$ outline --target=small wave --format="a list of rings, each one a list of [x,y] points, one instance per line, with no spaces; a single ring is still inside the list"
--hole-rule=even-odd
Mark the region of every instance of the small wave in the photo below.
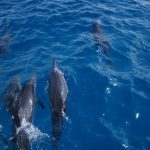
[[[145,95],[147,94],[142,91],[137,90],[133,88],[132,91],[133,92],[138,95],[138,96],[148,100],[149,99],[147,95]]]

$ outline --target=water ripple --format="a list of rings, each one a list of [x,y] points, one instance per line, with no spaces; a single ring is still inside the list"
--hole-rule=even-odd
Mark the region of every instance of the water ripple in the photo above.
[[[39,114],[40,121],[37,119],[34,123],[39,127],[44,128],[45,132],[50,131],[51,120],[49,109],[49,104],[48,95],[46,91],[47,83],[52,66],[51,59],[55,57],[59,66],[63,71],[69,87],[68,108],[68,115],[72,123],[69,125],[65,125],[65,129],[62,132],[62,137],[57,149],[93,149],[93,145],[100,149],[139,149],[148,150],[149,139],[150,135],[149,131],[150,121],[148,118],[150,102],[149,100],[150,78],[150,63],[149,59],[150,55],[149,47],[150,23],[150,9],[150,2],[145,0],[140,1],[136,0],[119,1],[105,0],[97,1],[99,0],[67,0],[63,1],[57,0],[50,1],[46,0],[41,1],[29,0],[22,1],[16,0],[5,1],[0,0],[0,37],[8,27],[10,31],[10,42],[9,44],[10,50],[0,58],[0,82],[2,85],[0,88],[2,94],[4,91],[3,87],[7,86],[10,78],[16,74],[20,74],[22,81],[26,81],[32,72],[36,72],[38,78],[37,93],[46,105],[46,109],[43,113],[37,106],[35,116]],[[97,20],[101,26],[105,37],[109,43],[109,52],[113,63],[113,67],[108,66],[105,57],[102,52],[95,49],[95,42],[93,37],[92,28],[93,20]],[[104,121],[99,124],[97,123],[100,113],[105,115],[100,117]],[[4,128],[4,130],[8,130],[10,136],[10,129]],[[4,120],[6,115],[0,117]],[[8,120],[7,124],[11,124]]]

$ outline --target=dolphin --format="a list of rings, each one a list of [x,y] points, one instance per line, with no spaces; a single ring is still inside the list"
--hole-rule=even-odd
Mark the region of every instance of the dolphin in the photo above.
[[[7,52],[9,48],[8,47],[10,39],[10,34],[8,30],[7,30],[1,38],[0,36],[0,56],[1,56],[6,52]]]
[[[107,57],[105,57],[108,64],[108,65],[112,66],[110,67],[114,66],[112,63],[112,62],[110,58],[108,50],[109,50],[109,44],[107,40],[105,39],[102,29],[101,25],[98,23],[99,22],[95,20],[93,23],[93,29],[92,33],[93,31],[93,36],[95,40],[96,44],[95,44],[97,51],[100,47],[101,48],[103,53],[105,54],[103,55]]]
[[[7,92],[6,95],[7,106],[8,110],[10,113],[12,117],[13,120],[14,118],[14,121],[17,127],[18,125],[19,127],[19,121],[16,109],[16,103],[19,97],[20,92],[21,90],[20,79],[18,75],[16,76],[14,76],[11,80],[8,86]]]
[[[66,104],[67,100],[68,90],[67,84],[64,77],[63,73],[57,66],[56,61],[57,60],[53,59],[53,67],[52,71],[50,75],[49,82],[49,86],[50,102],[52,113],[52,134],[54,143],[53,144],[53,148],[56,149],[56,144],[58,141],[61,135],[61,130],[62,132],[64,118],[63,117],[64,114],[66,109]]]
[[[36,100],[35,93],[35,75],[33,75],[25,84],[22,88],[18,99],[16,103],[16,107],[19,120],[19,126],[23,125],[24,123],[28,122],[32,123],[32,118],[34,110]]]
[[[96,47],[98,50],[99,46],[102,47],[103,53],[107,56],[108,56],[108,52],[109,44],[107,40],[105,38],[101,27],[99,23],[97,22],[99,21],[94,21],[93,24],[93,35],[96,42]]]
[[[35,105],[35,103],[39,103],[39,104],[43,109],[44,107],[44,106],[41,102],[36,99],[35,92],[35,87],[36,79],[34,74],[21,88],[19,86],[18,88],[18,83],[15,81],[10,83],[7,98],[8,109],[10,113],[14,116],[15,136],[14,141],[17,146],[20,150],[25,150],[29,149],[30,145],[29,139],[29,135],[27,134],[25,130],[21,130],[18,132],[17,133],[17,129],[21,127],[26,123],[33,123],[33,116]],[[18,89],[19,87],[19,91]]]
[[[66,104],[68,92],[68,88],[66,82],[64,78],[63,72],[57,67],[56,61],[57,60],[53,59],[53,67],[50,77],[50,88],[49,86],[50,92],[49,91],[50,95],[50,101],[52,112],[62,113],[64,112],[66,108]]]

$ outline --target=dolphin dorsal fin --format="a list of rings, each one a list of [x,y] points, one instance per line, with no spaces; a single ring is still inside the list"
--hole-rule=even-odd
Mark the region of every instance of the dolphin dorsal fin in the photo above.
[[[31,77],[27,80],[27,83],[30,84],[35,84],[36,82],[36,73],[34,73],[36,72],[32,73]]]
[[[54,57],[52,61],[53,65],[53,69],[56,68],[57,68],[56,59]]]

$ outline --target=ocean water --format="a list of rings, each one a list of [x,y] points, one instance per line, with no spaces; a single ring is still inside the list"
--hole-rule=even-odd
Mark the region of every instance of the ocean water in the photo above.
[[[51,112],[49,103],[48,86],[48,81],[52,66],[52,58],[55,57],[59,68],[63,71],[69,90],[66,115],[69,118],[65,120],[60,139],[57,144],[58,150],[117,150],[150,150],[150,2],[147,0],[52,0],[26,0],[22,1],[18,0],[0,0],[0,36],[2,36],[7,29],[9,32],[9,50],[0,56],[0,94],[2,95],[0,101],[0,133],[5,135],[6,138],[13,137],[11,116],[6,110],[5,102],[3,97],[10,80],[14,75],[19,74],[22,83],[30,78],[31,74],[35,72],[37,77],[36,88],[36,95],[45,105],[44,111],[37,105],[35,109],[34,118],[34,123],[35,129],[31,131],[35,138],[32,149],[47,150],[52,149],[52,139]],[[92,32],[92,24],[94,20],[97,20],[101,26],[105,37],[109,43],[109,54],[114,65],[111,67],[107,65],[105,58],[101,51],[95,49],[95,43]],[[6,149],[11,150],[13,146],[12,142],[7,143],[0,139],[0,149]]]

